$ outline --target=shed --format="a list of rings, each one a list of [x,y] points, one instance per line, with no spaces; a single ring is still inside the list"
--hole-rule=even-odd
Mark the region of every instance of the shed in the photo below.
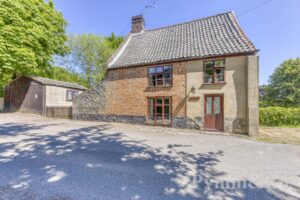
[[[21,112],[38,114],[43,115],[47,115],[49,109],[54,107],[59,108],[71,108],[73,104],[73,98],[87,89],[79,84],[73,83],[60,81],[34,76],[20,76],[14,80],[5,88],[4,103],[4,110],[7,112]]]

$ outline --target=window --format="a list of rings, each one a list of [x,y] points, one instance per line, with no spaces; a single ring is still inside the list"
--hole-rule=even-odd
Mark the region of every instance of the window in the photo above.
[[[171,97],[154,97],[156,98],[149,97],[148,100],[148,112],[147,121],[148,123],[159,124],[167,124],[165,125],[171,124]]]
[[[66,96],[66,100],[69,101],[73,101],[73,98],[79,94],[79,92],[78,91],[68,90],[67,91]]]
[[[223,59],[221,60],[208,61],[204,62],[204,83],[212,84],[215,83],[224,83],[225,81],[225,60]]]
[[[172,84],[172,66],[159,66],[155,67],[149,67],[148,70],[148,74],[149,86],[171,86]]]

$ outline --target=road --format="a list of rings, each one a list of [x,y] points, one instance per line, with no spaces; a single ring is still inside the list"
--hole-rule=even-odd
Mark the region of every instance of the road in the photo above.
[[[300,146],[295,145],[273,144],[253,141],[240,137],[218,134],[201,134],[196,131],[134,125],[52,119],[32,115],[18,114],[0,114],[0,200],[16,199],[25,200],[99,200],[170,200],[219,199],[300,199]]]

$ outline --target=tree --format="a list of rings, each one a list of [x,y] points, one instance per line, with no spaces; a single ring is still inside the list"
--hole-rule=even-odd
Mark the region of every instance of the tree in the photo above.
[[[277,68],[270,78],[269,85],[265,87],[265,94],[263,98],[263,102],[262,105],[274,106],[293,107],[300,107],[300,58],[295,59],[291,59],[284,62]]]
[[[63,57],[58,58],[61,65],[67,66],[71,68],[75,66],[79,67],[87,81],[89,86],[95,85],[98,82],[102,80],[105,75],[106,69],[106,62],[111,55],[114,51],[119,46],[123,39],[122,37],[118,37],[113,34],[109,37],[105,37],[99,36],[92,34],[83,34],[79,35],[70,35],[68,39],[67,45],[70,50],[70,53]]]
[[[13,76],[15,77],[19,75],[44,75],[49,73],[51,59],[54,54],[63,55],[67,52],[65,42],[67,38],[65,34],[66,21],[64,19],[61,13],[55,10],[53,3],[51,0],[48,3],[43,0],[0,0],[0,87],[2,88]]]
[[[62,67],[51,67],[51,75],[50,73],[47,77],[52,79],[61,81],[77,83],[83,86],[87,87],[88,85],[87,80],[83,78],[81,74],[77,73]]]

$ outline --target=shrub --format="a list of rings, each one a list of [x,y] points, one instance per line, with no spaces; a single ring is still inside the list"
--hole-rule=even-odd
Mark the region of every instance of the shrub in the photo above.
[[[260,124],[266,126],[300,126],[300,107],[296,108],[273,107],[272,107],[268,107],[264,108],[260,108]]]

